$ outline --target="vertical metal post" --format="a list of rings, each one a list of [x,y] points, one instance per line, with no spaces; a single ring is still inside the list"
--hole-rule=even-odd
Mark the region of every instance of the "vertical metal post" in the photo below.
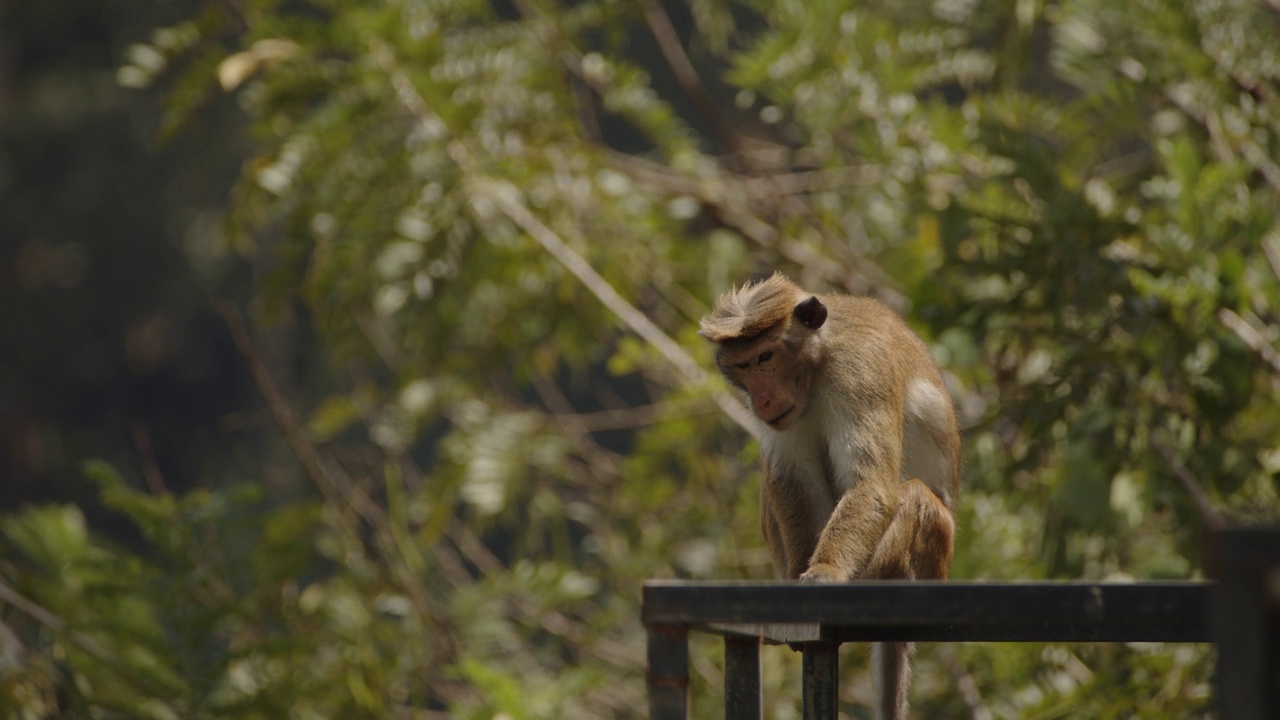
[[[803,645],[803,710],[802,717],[806,720],[835,720],[837,716],[838,692],[838,642],[810,642]]]
[[[1262,720],[1280,717],[1280,527],[1266,528],[1246,528],[1224,531],[1217,538],[1220,577],[1212,595],[1210,623],[1213,639],[1218,644],[1215,689],[1218,711],[1221,717],[1236,720]]]
[[[687,716],[688,700],[688,662],[687,627],[682,625],[651,625],[647,627],[648,639],[648,670],[647,681],[649,700],[649,720],[685,720]]]
[[[726,720],[760,720],[762,716],[759,651],[761,644],[760,636],[743,636],[727,635],[724,640],[725,644],[725,683],[724,691]]]

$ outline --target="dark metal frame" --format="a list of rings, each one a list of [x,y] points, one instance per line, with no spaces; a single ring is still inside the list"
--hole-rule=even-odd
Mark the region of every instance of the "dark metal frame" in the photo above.
[[[872,582],[836,585],[781,583],[651,581],[645,584],[642,614],[648,633],[650,719],[683,720],[688,714],[688,631],[695,630],[725,637],[725,706],[727,718],[761,718],[759,651],[762,643],[790,643],[803,649],[803,717],[829,719],[837,717],[838,645],[850,641],[970,641],[1105,642],[1115,641],[1210,642],[1217,643],[1216,700],[1219,716],[1236,720],[1280,719],[1280,526],[1227,530],[1212,537],[1217,582],[1068,583],[948,582]]]
[[[1272,720],[1280,717],[1280,526],[1231,530],[1220,534],[1215,539],[1217,546],[1216,560],[1219,579],[1213,596],[1210,623],[1213,638],[1219,647],[1215,681],[1219,717],[1235,720]]]
[[[649,634],[649,691],[651,720],[682,720],[687,717],[688,677],[687,634],[691,629],[725,636],[725,718],[761,718],[759,651],[761,643],[798,643],[803,653],[803,717],[836,718],[839,644],[850,641],[908,640],[927,641],[1038,641],[1093,642],[1122,641],[1209,642],[1210,584],[1199,582],[1120,584],[1072,583],[871,582],[840,585],[801,585],[793,583],[755,583],[651,581],[644,586],[643,618]]]

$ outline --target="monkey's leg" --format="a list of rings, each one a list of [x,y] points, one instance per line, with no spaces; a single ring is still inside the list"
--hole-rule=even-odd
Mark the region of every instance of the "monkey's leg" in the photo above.
[[[954,525],[951,514],[939,498],[921,481],[912,479],[904,484],[898,510],[877,547],[868,566],[866,578],[942,579],[946,577],[953,549]],[[877,695],[876,718],[898,720],[907,718],[914,646],[911,642],[885,642],[873,644],[873,671]]]
[[[950,512],[939,498],[919,479],[904,482],[897,510],[880,540],[865,571],[859,577],[871,579],[946,579],[953,551],[955,525]]]

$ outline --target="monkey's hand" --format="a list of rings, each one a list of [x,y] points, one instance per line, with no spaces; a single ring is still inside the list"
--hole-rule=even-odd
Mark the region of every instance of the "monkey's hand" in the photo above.
[[[804,584],[833,584],[845,582],[846,578],[835,566],[825,563],[816,563],[798,577],[798,581]],[[800,652],[804,650],[807,643],[801,642],[789,642],[789,647],[794,651]]]
[[[799,576],[799,582],[807,584],[832,584],[845,582],[847,579],[843,573],[833,565],[826,563],[815,563]]]

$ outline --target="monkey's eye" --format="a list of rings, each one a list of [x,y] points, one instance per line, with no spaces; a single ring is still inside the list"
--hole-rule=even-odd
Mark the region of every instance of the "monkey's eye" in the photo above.
[[[763,363],[769,360],[773,355],[773,351],[767,351],[758,356],[757,362]]]
[[[737,363],[734,367],[738,369],[746,369],[750,366],[750,362],[743,362],[741,363]]]

